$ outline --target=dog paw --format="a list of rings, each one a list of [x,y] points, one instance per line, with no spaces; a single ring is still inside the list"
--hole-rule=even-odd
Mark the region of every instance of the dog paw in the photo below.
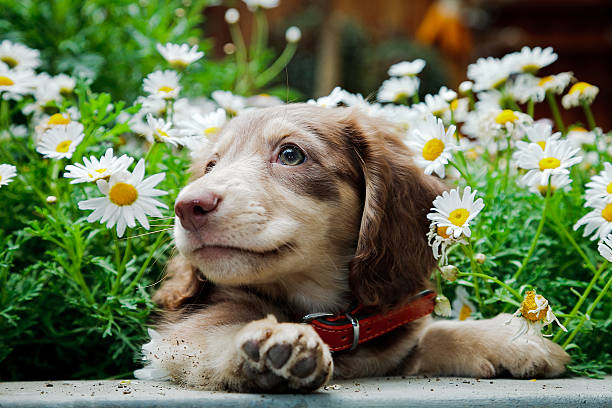
[[[236,345],[242,358],[241,371],[254,390],[270,392],[284,392],[289,391],[306,392],[313,391],[325,384],[331,376],[333,369],[332,357],[328,347],[320,338],[313,328],[305,324],[285,323],[278,323],[273,316],[269,315],[266,319],[251,322],[241,330],[236,339]]]
[[[558,376],[565,372],[565,365],[570,362],[570,356],[564,351],[562,347],[538,334],[526,334],[515,339],[508,339],[507,344],[496,353],[494,358],[492,359],[501,371],[506,371],[516,378],[546,378]],[[518,329],[517,324],[513,322],[506,324],[507,336],[514,335]],[[500,321],[505,318],[507,322],[510,315],[498,316],[495,320]]]

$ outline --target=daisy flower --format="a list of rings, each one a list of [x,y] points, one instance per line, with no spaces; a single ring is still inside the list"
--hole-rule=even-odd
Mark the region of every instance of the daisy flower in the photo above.
[[[522,138],[525,132],[525,127],[533,122],[533,120],[530,116],[517,111],[505,109],[498,112],[494,118],[494,123],[491,124],[494,129],[499,133],[505,132],[513,138]]]
[[[449,299],[445,295],[439,294],[435,298],[434,314],[444,317],[450,317],[452,313],[451,311],[451,307]]]
[[[438,94],[430,95],[432,94],[426,94],[423,102],[415,106],[416,109],[422,109],[428,112],[437,117],[441,117],[447,112],[451,105],[448,102],[442,95]]]
[[[218,108],[216,111],[212,112],[205,116],[198,114],[196,114],[188,121],[183,122],[179,124],[184,131],[185,135],[196,137],[209,137],[218,133],[225,124],[227,120],[227,116],[225,110]]]
[[[377,98],[380,102],[403,102],[408,98],[414,95],[418,90],[420,82],[418,78],[409,76],[403,77],[393,77],[384,81],[378,91]]]
[[[447,255],[447,248],[455,244],[460,243],[466,245],[468,243],[463,237],[455,238],[448,233],[448,227],[444,226],[437,226],[433,221],[430,226],[430,229],[427,235],[428,243],[432,248],[433,254],[436,260],[442,259],[442,264],[446,264],[448,262]]]
[[[6,185],[8,185],[16,175],[17,174],[15,166],[7,164],[0,164],[0,187]]]
[[[505,323],[508,325],[513,318],[520,318],[521,323],[521,327],[512,340],[515,340],[523,335],[531,333],[541,335],[542,328],[554,322],[556,322],[562,330],[567,331],[567,329],[562,325],[554,314],[549,304],[548,300],[541,295],[537,294],[535,290],[531,291],[527,291],[519,309],[513,315],[513,317]]]
[[[34,72],[30,70],[12,70],[7,68],[5,64],[0,64],[0,94],[5,101],[10,99],[15,100],[21,100],[23,95],[35,93],[36,85],[36,77]]]
[[[73,122],[66,125],[56,126],[44,132],[38,141],[36,151],[41,154],[46,158],[50,158],[59,159],[66,158],[70,159],[77,147],[84,138],[83,127],[80,123]]]
[[[433,202],[432,212],[427,215],[427,218],[435,223],[437,227],[448,227],[444,233],[456,239],[462,236],[468,237],[472,236],[469,224],[478,214],[484,207],[484,203],[481,198],[475,199],[477,191],[472,191],[468,185],[464,190],[462,198],[458,188],[448,191],[444,191],[442,195],[437,197]]]
[[[591,104],[599,92],[599,88],[593,85],[589,84],[585,82],[578,82],[572,86],[566,95],[563,96],[562,100],[562,104],[566,110],[571,108],[579,106],[583,102]]]
[[[585,231],[584,229],[583,237],[593,234],[590,240],[602,239],[612,232],[612,203],[608,203],[602,200],[598,200],[584,206],[589,206],[594,209],[588,213],[576,222],[573,228],[576,232],[581,226],[585,225]]]
[[[246,105],[250,107],[260,108],[276,106],[283,105],[284,103],[280,98],[267,94],[259,94],[246,98]]]
[[[550,189],[550,195],[554,194],[558,190],[562,189],[568,185],[572,182],[571,178],[566,174],[556,174],[549,177]],[[549,190],[548,182],[545,184],[533,184],[528,186],[530,192],[541,195],[545,197]]]
[[[136,99],[136,103],[141,104],[141,108],[139,113],[144,114],[150,113],[157,116],[164,116],[167,110],[166,101],[160,97],[156,95],[150,95],[148,96],[140,96]],[[177,110],[175,105],[175,107],[175,113]]]
[[[584,145],[588,145],[595,144],[596,138],[595,132],[591,132],[584,128],[580,126],[572,126],[566,136],[566,138],[575,148],[580,148]]]
[[[445,123],[450,123],[451,119],[451,111],[452,113],[452,117],[455,122],[464,122],[469,112],[469,98],[459,98],[451,101],[449,105],[449,111],[445,112],[444,117]]]
[[[147,114],[146,117],[147,124],[151,131],[153,136],[156,140],[176,146],[183,144],[182,140],[182,132],[176,129],[172,129],[172,122],[165,122],[162,118],[156,119],[151,114]]]
[[[157,42],[156,47],[158,51],[167,62],[174,68],[184,70],[187,66],[203,57],[204,53],[198,50],[198,46],[195,45],[190,48],[188,44],[182,44],[180,45],[167,42],[164,46]]]
[[[529,101],[538,102],[538,103],[543,101],[546,93],[544,89],[538,86],[539,81],[535,76],[523,74],[525,75],[519,75],[508,81],[506,89],[512,98],[516,101],[523,104]]]
[[[83,158],[84,165],[79,163],[66,166],[64,176],[66,178],[72,178],[70,184],[90,182],[95,182],[101,179],[107,179],[112,175],[127,170],[132,163],[134,159],[125,155],[116,158],[113,154],[113,149],[110,147],[100,159],[93,156]]]
[[[604,169],[597,175],[593,176],[590,182],[586,184],[587,190],[585,191],[586,203],[589,205],[594,202],[600,200],[606,203],[612,203],[612,164],[607,161],[604,165]]]
[[[573,72],[565,72],[555,75],[551,75],[540,78],[538,82],[537,86],[542,89],[546,92],[551,92],[555,94],[561,94],[569,84],[573,78]]]
[[[229,114],[233,116],[237,115],[238,113],[246,107],[246,100],[243,96],[235,95],[229,91],[224,91],[219,90],[212,92],[211,96],[215,102]]]
[[[171,99],[176,99],[181,89],[179,84],[180,76],[174,71],[170,70],[160,71],[159,70],[149,74],[144,80],[143,87],[144,91],[152,95],[166,100]]]
[[[53,83],[58,87],[61,94],[65,96],[72,94],[76,86],[76,80],[73,78],[65,74],[60,74],[53,77]]]
[[[279,4],[280,0],[243,0],[247,7],[252,11],[256,10],[258,8],[264,8],[268,9],[277,7]]]
[[[556,53],[554,53],[552,47],[548,47],[543,49],[540,47],[536,47],[532,49],[524,45],[520,52],[516,52],[506,55],[503,59],[508,65],[512,73],[513,72],[535,73],[540,69],[549,65],[556,61],[558,57]]]
[[[558,141],[561,136],[561,132],[552,133],[552,125],[547,122],[539,121],[525,128],[526,134],[530,142],[536,144],[542,148],[542,150],[546,150],[545,149],[547,142],[554,141]]]
[[[118,237],[122,237],[127,227],[134,228],[136,219],[146,230],[150,228],[147,216],[162,217],[162,214],[157,207],[168,209],[166,205],[152,198],[168,194],[167,192],[153,188],[164,179],[166,173],[159,173],[144,179],[145,167],[144,159],[140,159],[132,173],[125,171],[111,175],[109,182],[103,179],[97,180],[97,186],[104,197],[90,199],[79,202],[78,207],[82,210],[94,210],[86,219],[91,223],[100,219],[100,223],[106,223],[107,228],[112,228],[116,225]]]
[[[57,113],[47,117],[43,116],[42,120],[35,126],[35,130],[37,134],[41,135],[51,128],[58,126],[64,126],[74,122],[71,119],[70,113]]]
[[[417,59],[413,61],[403,61],[390,66],[388,70],[388,75],[393,77],[412,76],[419,74],[423,69],[427,63],[422,59]]]
[[[338,106],[343,100],[344,95],[345,91],[340,87],[336,86],[329,95],[321,97],[315,100],[311,99],[306,102],[309,104],[313,104],[327,108],[334,107]]]
[[[612,262],[612,234],[609,234],[599,242],[598,246],[598,250],[602,257],[604,257],[607,261]]]
[[[518,162],[518,167],[528,170],[527,174],[523,178],[523,182],[531,186],[532,184],[541,185],[548,184],[549,176],[557,174],[569,174],[568,168],[582,161],[582,156],[575,156],[579,149],[575,149],[565,140],[547,142],[543,150],[540,145],[532,143],[527,145],[522,144],[516,147],[520,150],[517,154]]]
[[[5,40],[0,43],[0,61],[7,65],[8,67],[17,71],[30,70],[36,69],[40,64],[40,54],[38,50],[32,49],[21,44],[15,43],[8,40]]]
[[[476,92],[492,89],[499,87],[505,83],[512,71],[509,66],[508,63],[496,58],[490,57],[485,58],[479,58],[475,63],[468,65],[467,77],[474,82],[473,90]]]
[[[424,168],[424,173],[429,175],[434,172],[444,179],[445,171],[445,166],[452,157],[452,151],[460,149],[454,140],[455,126],[451,125],[446,131],[442,120],[430,114],[428,114],[423,120],[416,124],[414,129],[409,134],[409,139],[406,143],[415,153],[414,159],[416,164],[420,167]]]
[[[473,315],[477,310],[475,305],[469,300],[469,296],[467,291],[464,286],[457,285],[455,291],[455,299],[452,304],[452,311],[453,309],[452,317],[458,320],[463,321],[470,319],[473,319]]]

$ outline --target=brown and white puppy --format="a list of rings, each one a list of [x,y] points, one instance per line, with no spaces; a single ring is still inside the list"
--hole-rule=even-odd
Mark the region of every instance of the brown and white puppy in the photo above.
[[[315,390],[330,379],[399,374],[459,375],[477,377],[491,377],[508,373],[517,378],[559,376],[570,358],[557,344],[536,338],[511,340],[517,327],[504,324],[508,315],[489,320],[461,322],[423,318],[359,346],[357,350],[332,354],[310,326],[298,323],[301,316],[315,312],[341,313],[357,302],[384,310],[401,305],[407,298],[426,288],[435,263],[426,240],[428,222],[426,218],[435,197],[445,188],[435,177],[427,176],[413,164],[410,154],[392,125],[348,108],[327,109],[300,103],[243,113],[228,123],[216,139],[194,154],[191,181],[180,193],[176,203],[175,243],[179,253],[168,265],[168,277],[153,299],[166,309],[164,320],[151,342],[143,347],[151,363],[144,371],[162,373],[179,382],[208,389],[275,392]]]

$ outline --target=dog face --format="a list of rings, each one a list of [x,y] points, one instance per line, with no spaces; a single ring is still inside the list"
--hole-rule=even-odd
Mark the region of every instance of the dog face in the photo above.
[[[442,189],[441,184],[414,166],[409,153],[391,125],[365,116],[358,111],[345,108],[328,109],[302,104],[295,104],[244,113],[230,121],[217,138],[194,153],[191,182],[180,192],[175,206],[176,218],[174,235],[177,248],[194,268],[217,285],[261,285],[281,283],[285,286],[307,282],[302,288],[302,296],[317,297],[325,286],[334,286],[339,297],[341,292],[366,304],[393,305],[423,287],[434,263],[425,238],[427,229],[426,215],[434,198]]]

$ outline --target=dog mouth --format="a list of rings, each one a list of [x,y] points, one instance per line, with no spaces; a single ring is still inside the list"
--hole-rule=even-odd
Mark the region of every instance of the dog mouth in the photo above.
[[[279,256],[290,250],[291,246],[288,242],[270,250],[264,250],[241,247],[225,245],[207,244],[202,245],[193,251],[197,255],[208,258],[212,258],[229,257],[239,255],[246,255],[258,257],[270,257]]]

